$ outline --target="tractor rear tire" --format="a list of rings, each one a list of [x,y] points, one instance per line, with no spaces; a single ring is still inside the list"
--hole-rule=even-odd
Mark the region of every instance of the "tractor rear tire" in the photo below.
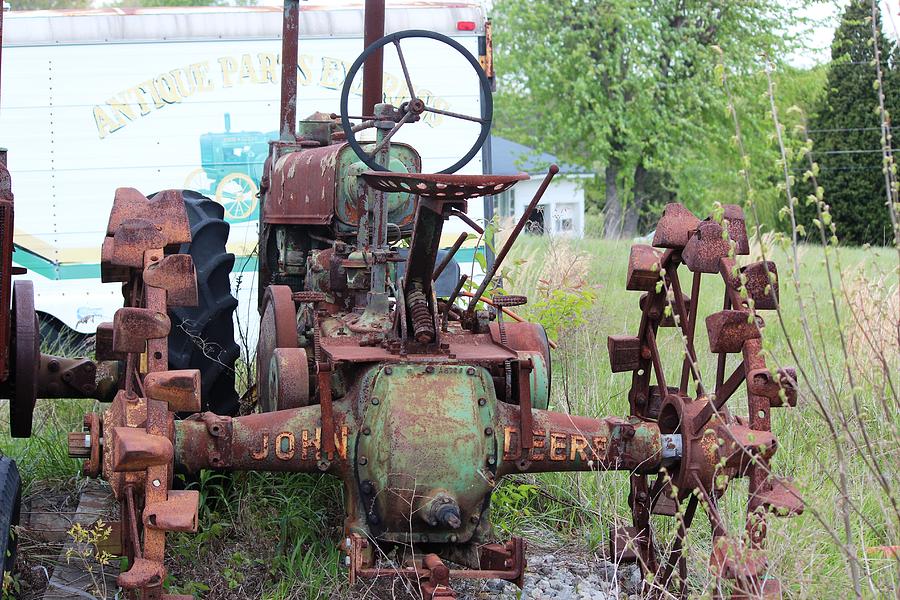
[[[226,252],[226,244],[230,227],[224,220],[224,209],[222,205],[194,191],[182,190],[185,206],[190,221],[192,241],[180,247],[178,252],[191,255],[196,269],[199,301],[197,307],[175,307],[168,309],[172,325],[168,341],[170,369],[198,369],[201,374],[202,389],[201,393],[202,409],[223,415],[237,415],[239,400],[235,387],[235,362],[241,353],[234,336],[233,315],[238,303],[231,293],[230,275],[235,259],[234,255]]]
[[[0,563],[2,563],[4,572],[13,570],[16,560],[16,549],[17,543],[13,528],[19,524],[21,497],[21,481],[18,469],[15,462],[6,456],[0,458]]]

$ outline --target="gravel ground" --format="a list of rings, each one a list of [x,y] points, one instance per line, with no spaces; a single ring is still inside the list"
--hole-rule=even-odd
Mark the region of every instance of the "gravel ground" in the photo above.
[[[455,586],[460,598],[470,599],[525,600],[618,600],[624,598],[639,598],[633,593],[640,587],[640,572],[633,564],[617,566],[598,557],[570,555],[539,554],[529,556],[524,587],[521,591],[513,584],[501,581],[476,582],[471,589],[466,589],[466,584],[458,581]]]

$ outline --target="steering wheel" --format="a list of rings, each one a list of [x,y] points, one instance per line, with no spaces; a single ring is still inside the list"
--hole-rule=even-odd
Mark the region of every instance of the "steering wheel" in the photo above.
[[[472,159],[480,149],[489,135],[493,112],[493,103],[489,80],[475,57],[458,42],[443,34],[422,30],[405,30],[385,36],[373,43],[363,51],[349,69],[343,85],[340,103],[340,115],[341,123],[347,141],[362,161],[373,170],[389,172],[388,168],[384,167],[374,159],[377,154],[387,142],[404,124],[417,121],[423,112],[430,112],[453,118],[479,123],[481,128],[478,138],[466,154],[454,164],[439,172],[445,174],[455,173]],[[427,106],[424,101],[416,96],[412,82],[399,41],[406,38],[427,38],[439,41],[450,46],[462,55],[477,73],[484,103],[483,111],[484,117],[476,117]],[[365,151],[356,138],[356,131],[364,127],[351,125],[348,109],[349,96],[355,76],[368,58],[379,49],[391,43],[395,46],[411,100],[402,104],[394,117],[378,117],[377,120],[394,120],[395,124],[378,145],[370,152]],[[370,121],[376,117],[367,116],[362,118]]]

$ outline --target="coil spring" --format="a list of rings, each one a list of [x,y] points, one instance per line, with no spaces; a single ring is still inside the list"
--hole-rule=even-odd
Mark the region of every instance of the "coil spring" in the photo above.
[[[431,312],[429,309],[425,295],[420,287],[416,286],[416,288],[408,293],[407,298],[407,304],[410,311],[414,334],[416,340],[422,343],[427,343],[432,341],[435,337],[435,330]]]

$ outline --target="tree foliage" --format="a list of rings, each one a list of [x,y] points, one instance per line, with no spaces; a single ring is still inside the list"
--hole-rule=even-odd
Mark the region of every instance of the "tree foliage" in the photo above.
[[[882,165],[881,117],[877,110],[875,51],[873,43],[870,0],[852,0],[846,9],[834,37],[824,94],[810,122],[810,135],[813,142],[812,156],[819,167],[818,182],[825,192],[825,201],[837,226],[837,235],[841,242],[882,244],[890,243],[893,239]],[[900,57],[895,43],[882,34],[880,18],[876,23],[881,54],[886,108],[890,114],[900,114]],[[814,206],[808,206],[802,200],[798,212],[807,229],[815,213]],[[808,168],[804,163],[801,173]]]
[[[652,178],[668,179],[682,198],[690,192],[680,174],[686,155],[698,156],[711,138],[733,138],[722,125],[726,101],[714,72],[721,50],[731,71],[738,77],[760,71],[761,55],[778,56],[796,41],[784,27],[795,5],[749,0],[738,2],[705,2],[690,0],[502,0],[496,1],[495,34],[497,52],[499,124],[504,133],[521,142],[555,152],[564,159],[603,171],[605,182],[606,236],[634,235],[638,215],[647,202]]]

